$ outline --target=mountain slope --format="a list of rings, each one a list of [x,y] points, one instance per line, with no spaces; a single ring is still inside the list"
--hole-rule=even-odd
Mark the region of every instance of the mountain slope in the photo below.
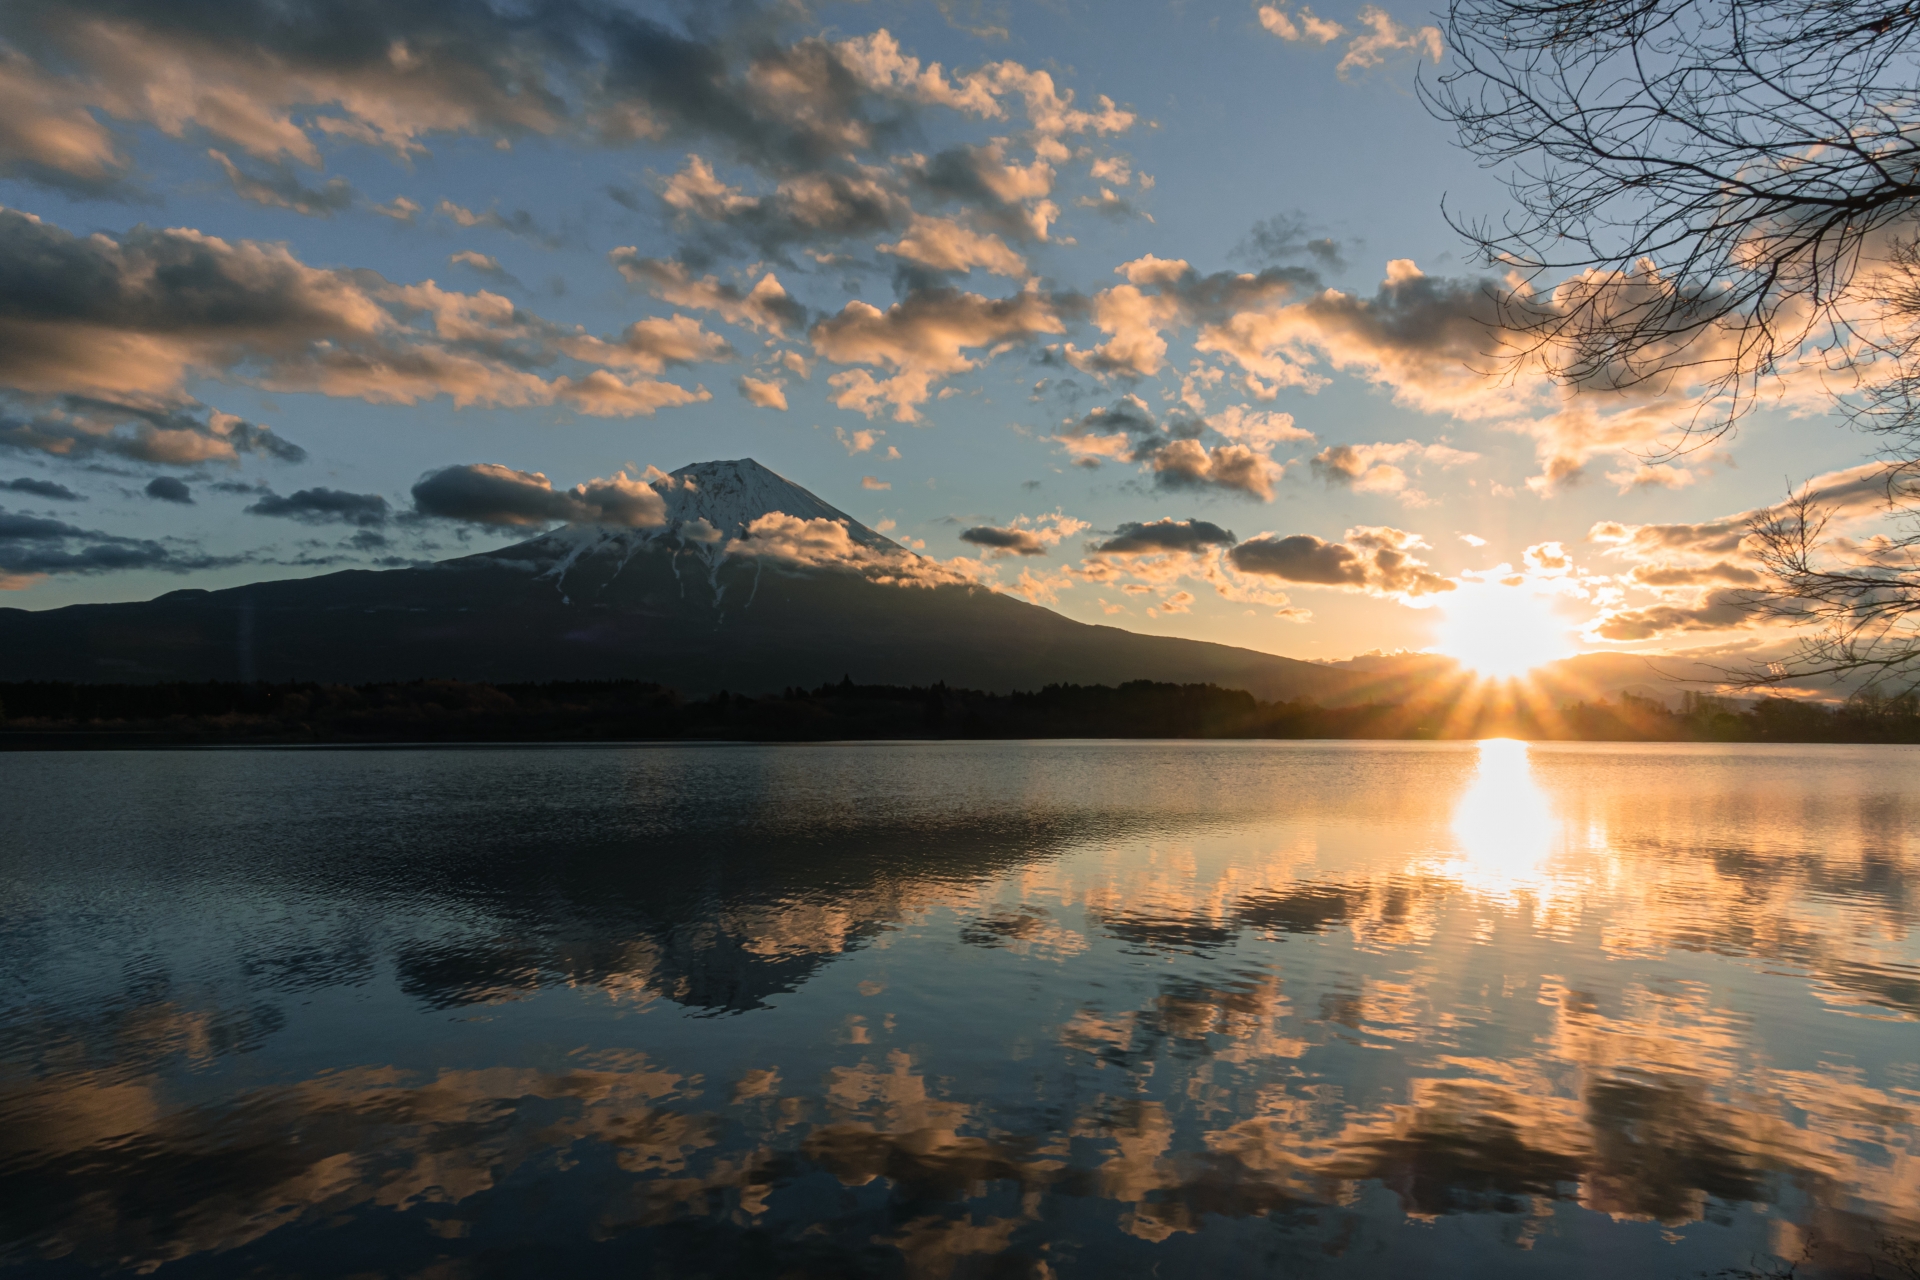
[[[0,609],[0,680],[302,679],[335,682],[442,677],[481,680],[634,678],[659,681],[692,692],[770,690],[850,676],[861,683],[947,683],[999,691],[1063,682],[1111,684],[1133,679],[1220,683],[1268,698],[1337,698],[1351,679],[1322,666],[1224,645],[1148,636],[1078,622],[1019,600],[968,585],[900,586],[877,582],[855,569],[880,564],[888,573],[930,564],[751,460],[682,467],[663,488],[668,522],[647,530],[568,527],[515,546],[417,569],[345,572],[216,591],[182,590],[142,603],[76,606],[41,612]],[[852,570],[756,552],[769,514],[790,517],[797,545],[837,547]]]

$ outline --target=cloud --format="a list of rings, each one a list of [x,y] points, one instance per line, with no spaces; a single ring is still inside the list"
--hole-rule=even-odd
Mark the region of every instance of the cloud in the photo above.
[[[896,94],[924,104],[937,105],[984,118],[1003,119],[1006,113],[987,78],[978,73],[964,79],[949,80],[938,62],[923,65],[918,58],[903,54],[896,39],[885,28],[874,33],[838,43],[834,47],[847,69],[869,89]]]
[[[1388,54],[1408,52],[1438,64],[1443,57],[1443,44],[1438,27],[1426,26],[1410,29],[1399,24],[1387,13],[1373,5],[1366,5],[1360,10],[1359,21],[1364,30],[1349,45],[1336,69],[1339,76],[1346,80],[1352,73],[1383,65]]]
[[[850,433],[841,427],[835,427],[835,437],[851,456],[872,450],[881,438],[885,436],[885,431],[876,429],[858,429]]]
[[[750,403],[758,407],[784,411],[789,408],[782,381],[777,380],[762,380],[743,375],[738,382],[739,391]]]
[[[376,204],[369,206],[374,212],[395,220],[404,224],[412,224],[423,209],[421,205],[401,194],[387,205]]]
[[[467,250],[453,253],[448,258],[449,264],[464,266],[482,275],[516,288],[524,287],[518,279],[502,267],[497,258],[475,251]]]
[[[306,451],[263,426],[194,403],[172,404],[150,398],[118,401],[82,396],[67,396],[36,402],[29,417],[17,417],[0,412],[0,447],[74,460],[103,455],[148,464],[190,466],[213,462],[237,464],[243,453],[294,464],[305,460]]]
[[[1448,469],[1477,460],[1479,455],[1440,444],[1424,445],[1416,440],[1402,442],[1328,446],[1309,460],[1313,474],[1328,485],[1353,488],[1357,492],[1387,494],[1418,493],[1409,489],[1410,480],[1401,462],[1417,467],[1426,464]]]
[[[1706,592],[1697,603],[1689,605],[1661,604],[1650,607],[1607,611],[1588,625],[1584,633],[1591,640],[1622,642],[1645,641],[1669,634],[1746,628],[1758,624],[1763,618],[1754,608],[1751,592],[1729,588]]]
[[[0,47],[0,175],[59,189],[71,195],[98,198],[126,198],[136,193],[126,181],[127,162],[109,131],[89,111],[87,88],[36,66],[34,60],[17,51]]]
[[[963,558],[940,562],[893,546],[875,547],[854,538],[844,521],[821,518],[805,518],[770,511],[748,524],[741,536],[724,543],[723,554],[764,559],[791,570],[831,570],[855,573],[887,586],[927,587],[976,584],[989,570],[979,561]]]
[[[464,229],[483,228],[495,229],[551,249],[557,249],[565,243],[564,237],[543,230],[527,210],[518,210],[505,214],[494,208],[476,212],[442,198],[436,207],[436,213],[451,220]]]
[[[1629,525],[1614,521],[1598,521],[1589,529],[1588,540],[1608,546],[1608,554],[1634,561],[1665,560],[1678,555],[1714,560],[1743,551],[1744,540],[1752,524],[1782,510],[1777,503],[1702,522]],[[1867,520],[1883,516],[1888,512],[1888,467],[1882,463],[1868,463],[1821,475],[1808,483],[1808,489],[1817,504],[1833,508],[1841,521]]]
[[[1411,552],[1426,545],[1418,536],[1388,527],[1359,527],[1348,529],[1343,542],[1328,542],[1308,533],[1282,537],[1266,533],[1231,548],[1227,560],[1240,572],[1297,583],[1340,587],[1372,594],[1417,597],[1455,589],[1455,583],[1433,572]]]
[[[1635,566],[1626,577],[1631,585],[1658,589],[1705,586],[1719,584],[1754,587],[1763,584],[1762,575],[1753,568],[1722,560],[1707,565],[1681,566],[1662,564],[1644,564]]]
[[[1346,265],[1339,243],[1328,237],[1312,237],[1305,219],[1297,214],[1277,214],[1253,224],[1247,236],[1231,253],[1230,257],[1260,263],[1276,263],[1303,257],[1312,258],[1321,268],[1332,271],[1343,271]]]
[[[1292,414],[1275,411],[1251,410],[1241,405],[1234,405],[1205,419],[1206,425],[1227,439],[1264,451],[1274,444],[1313,441],[1315,437],[1313,433],[1298,426]]]
[[[1152,455],[1148,462],[1157,485],[1167,489],[1217,488],[1240,492],[1263,501],[1271,500],[1281,470],[1269,458],[1244,445],[1230,444],[1207,448],[1192,438],[1172,441]]]
[[[1087,522],[1058,513],[1037,518],[1022,516],[1005,526],[984,525],[967,528],[959,535],[961,540],[989,550],[995,559],[1009,556],[1032,557],[1044,555],[1050,547],[1088,528]]]
[[[677,315],[669,317],[651,317],[630,323],[617,340],[608,341],[584,335],[557,340],[556,349],[583,362],[656,374],[663,372],[667,366],[732,360],[738,354],[722,336],[706,331],[701,322],[692,317]]]
[[[0,301],[0,384],[32,397],[75,396],[173,411],[186,401],[182,388],[193,375],[224,377],[277,391],[309,391],[382,403],[412,404],[446,394],[456,405],[520,406],[563,403],[589,414],[629,415],[710,398],[709,392],[663,383],[626,383],[601,369],[582,376],[543,377],[537,370],[563,354],[643,369],[668,356],[630,338],[621,343],[596,343],[519,309],[500,294],[447,291],[431,281],[399,286],[368,270],[319,270],[301,263],[284,244],[224,240],[187,229],[134,228],[117,241],[100,233],[81,239],[26,214],[0,209],[0,276],[9,282]],[[678,321],[659,321],[670,330],[685,332]]]
[[[892,489],[891,483],[870,475],[864,475],[861,479],[861,485],[864,490],[873,491],[884,491]]]
[[[635,247],[623,247],[610,252],[609,259],[627,282],[673,305],[716,312],[728,323],[738,324],[779,337],[806,325],[806,310],[788,295],[775,276],[769,272],[749,290],[743,291],[710,275],[695,279],[683,263],[643,257]]]
[[[941,150],[931,157],[909,156],[902,167],[905,178],[938,201],[955,200],[971,205],[977,218],[1020,240],[1049,241],[1051,225],[1059,217],[1059,206],[1049,198],[1057,172],[1041,155],[1022,165],[1007,158],[1005,138],[980,145],[963,144]]]
[[[221,166],[236,194],[253,203],[286,209],[309,216],[326,217],[351,207],[356,195],[352,185],[343,178],[333,178],[320,188],[308,187],[300,182],[292,169],[284,164],[273,164],[264,178],[245,173],[227,154],[217,149],[209,149],[207,155]]]
[[[0,100],[18,99],[0,158],[16,175],[96,192],[123,174],[129,162],[88,108],[116,121],[147,124],[175,138],[197,129],[264,162],[321,165],[320,141],[373,145],[403,157],[421,154],[432,135],[543,136],[610,145],[684,138],[714,139],[745,160],[778,168],[827,161],[847,150],[870,147],[897,125],[898,109],[874,118],[848,58],[818,39],[775,47],[752,24],[697,39],[624,7],[556,6],[511,14],[481,0],[291,11],[268,0],[233,0],[217,6],[120,6],[108,0],[21,0],[0,14],[0,36],[14,46],[0,67]],[[1017,90],[1000,73],[992,77],[995,93]]]
[[[286,496],[268,493],[243,509],[247,514],[291,519],[311,524],[341,523],[366,528],[378,527],[387,523],[391,513],[386,497],[376,494],[362,494],[320,487],[298,491]]]
[[[1344,34],[1345,29],[1338,23],[1318,17],[1306,6],[1301,6],[1297,16],[1289,15],[1284,9],[1271,5],[1262,5],[1256,13],[1263,28],[1283,40],[1290,42],[1305,41],[1324,45]]]
[[[1123,220],[1139,217],[1151,222],[1153,218],[1130,199],[1117,193],[1108,187],[1101,187],[1096,195],[1084,195],[1075,198],[1074,205],[1116,220]]]
[[[217,558],[154,540],[130,538],[81,528],[59,521],[0,510],[0,590],[22,589],[51,574],[88,574],[140,569],[185,572],[237,563],[237,558]]]
[[[1232,532],[1212,523],[1196,519],[1182,520],[1164,518],[1150,523],[1130,522],[1121,524],[1110,538],[1094,547],[1095,553],[1119,556],[1157,555],[1170,552],[1189,553],[1233,545],[1237,540]]]
[[[936,271],[965,273],[978,266],[996,275],[1019,278],[1026,274],[1027,266],[1024,259],[1008,247],[998,235],[976,233],[954,220],[914,214],[905,233],[895,244],[877,244],[877,251],[894,255]]]
[[[165,476],[153,478],[145,487],[144,492],[149,498],[170,503],[184,505],[193,505],[194,501],[189,487],[177,478]]]
[[[1047,297],[1031,287],[1007,298],[993,299],[951,289],[916,290],[884,312],[862,301],[850,301],[838,314],[821,320],[809,332],[815,353],[834,363],[873,365],[894,369],[892,376],[879,380],[864,369],[835,373],[828,381],[837,390],[832,401],[839,407],[859,411],[871,417],[890,405],[896,421],[919,421],[918,406],[930,398],[935,381],[977,368],[980,362],[964,353],[967,349],[1017,343],[1043,333],[1062,333],[1063,325]]]
[[[637,481],[622,471],[607,479],[593,479],[568,490],[555,490],[544,473],[520,471],[496,464],[468,464],[448,467],[423,476],[411,489],[416,511],[425,516],[503,527],[538,527],[558,522],[653,529],[666,524],[666,504],[653,484],[664,478],[652,472]]]
[[[782,258],[794,244],[815,244],[888,231],[909,223],[911,204],[888,170],[870,166],[800,172],[781,178],[771,194],[756,197],[721,181],[702,156],[689,155],[687,165],[661,185],[662,201],[674,212],[676,226],[689,240],[681,248],[684,256],[714,256],[745,246],[766,257]]]
[[[1158,488],[1173,490],[1215,488],[1268,502],[1283,469],[1268,456],[1269,441],[1308,435],[1294,432],[1290,416],[1239,413],[1220,417],[1230,443],[1208,446],[1198,439],[1213,422],[1175,414],[1162,423],[1140,397],[1128,394],[1107,408],[1097,408],[1065,427],[1056,437],[1081,465],[1096,465],[1102,460],[1139,462]],[[1253,443],[1240,443],[1231,438],[1235,435]]]
[[[22,477],[0,484],[0,490],[26,494],[51,500],[68,501],[87,501],[85,497],[57,483],[30,477]]]

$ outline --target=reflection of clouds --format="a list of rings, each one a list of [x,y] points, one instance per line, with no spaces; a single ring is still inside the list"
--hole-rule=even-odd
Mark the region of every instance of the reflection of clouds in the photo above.
[[[990,1258],[1019,1275],[1068,1217],[1087,1226],[1083,1262],[1110,1248],[1173,1247],[1223,1219],[1271,1217],[1320,1248],[1406,1218],[1498,1211],[1538,1224],[1573,1208],[1682,1229],[1751,1201],[1833,1246],[1866,1251],[1877,1226],[1920,1232],[1920,1093],[1886,1061],[1824,1062],[1793,1041],[1809,1029],[1893,1043],[1920,1018],[1914,961],[1920,817],[1908,792],[1884,782],[1823,795],[1762,754],[1703,776],[1683,752],[1415,745],[1403,749],[1181,748],[1093,799],[1162,814],[1138,824],[1059,818],[1079,777],[1024,770],[1007,808],[969,826],[878,807],[813,842],[789,836],[637,859],[631,845],[517,845],[458,884],[402,882],[394,892],[436,902],[431,927],[399,925],[310,958],[249,939],[250,988],[188,988],[155,980],[134,995],[9,1021],[5,1048],[43,1078],[0,1095],[0,1147],[39,1234],[28,1244],[106,1267],[252,1247],[282,1227],[314,1231],[376,1211],[436,1217],[451,1238],[532,1187],[577,1209],[601,1240],[640,1232],[699,1272],[748,1239],[778,1265],[824,1275],[896,1265],[917,1275],[964,1275]],[[274,1003],[285,991],[390,981],[422,1011],[517,1000],[478,1036],[519,1035],[562,1000],[612,997],[650,1033],[653,1058],[580,1056],[560,1068],[419,1072],[356,1068],[200,1105],[183,1102],[170,1077],[273,1047],[298,1008]],[[1009,993],[990,1026],[926,1008],[931,979],[945,992]],[[718,1023],[680,1020],[683,1011],[741,1013]]]
[[[85,1076],[0,1093],[0,1167],[33,1169],[31,1183],[12,1181],[35,1200],[29,1234],[4,1243],[93,1265],[149,1269],[167,1261],[240,1248],[285,1225],[371,1206],[402,1210],[428,1205],[456,1205],[498,1185],[517,1170],[583,1139],[606,1146],[621,1169],[634,1174],[672,1173],[715,1140],[712,1120],[655,1106],[663,1100],[695,1096],[686,1079],[629,1054],[603,1054],[587,1067],[558,1073],[505,1068],[441,1072],[426,1081],[383,1067],[335,1072],[290,1087],[246,1092],[223,1107],[164,1107],[155,1082],[103,1087]]]

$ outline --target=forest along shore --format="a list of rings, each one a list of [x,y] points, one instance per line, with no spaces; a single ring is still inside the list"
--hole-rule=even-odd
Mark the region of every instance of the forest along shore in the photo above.
[[[77,749],[235,745],[707,740],[752,741],[1081,738],[1305,739],[1467,739],[1503,735],[1539,740],[1920,743],[1920,707],[1914,698],[1858,697],[1833,706],[1768,697],[1747,702],[1688,694],[1679,709],[1632,695],[1555,707],[1536,706],[1509,687],[1479,688],[1427,700],[1325,707],[1309,702],[1261,702],[1248,693],[1208,684],[1051,685],[1037,691],[1000,694],[945,687],[832,684],[767,694],[689,697],[659,684],[625,681],[517,684],[424,680],[349,686],[299,683],[0,684],[0,749]]]

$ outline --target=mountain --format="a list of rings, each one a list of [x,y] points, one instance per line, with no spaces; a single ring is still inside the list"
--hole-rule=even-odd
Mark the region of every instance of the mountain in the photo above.
[[[1074,621],[1044,608],[961,581],[750,459],[694,464],[655,481],[665,516],[646,528],[570,525],[511,547],[419,568],[349,571],[219,590],[182,589],[146,602],[0,611],[0,681],[310,680],[333,683],[437,677],[482,681],[624,678],[658,681],[691,693],[768,691],[850,677],[860,683],[948,684],[996,691],[1141,679],[1218,683],[1270,699],[1301,697],[1337,700],[1354,678],[1327,667],[1232,646],[1152,636]]]

